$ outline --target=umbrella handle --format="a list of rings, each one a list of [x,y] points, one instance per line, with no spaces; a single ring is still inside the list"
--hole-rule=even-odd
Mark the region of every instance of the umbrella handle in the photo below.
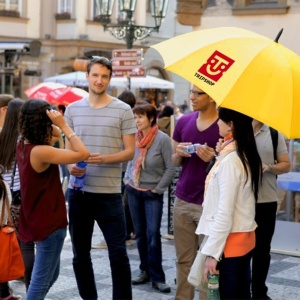
[[[278,43],[278,41],[283,31],[283,28],[282,28],[277,35],[274,41],[274,42]]]

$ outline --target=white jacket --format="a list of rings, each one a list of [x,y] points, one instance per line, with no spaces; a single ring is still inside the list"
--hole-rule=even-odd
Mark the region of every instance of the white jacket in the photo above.
[[[219,164],[212,171],[204,199],[203,208],[203,212],[195,234],[203,234],[208,236],[207,242],[200,252],[213,257],[218,260],[221,258],[226,242],[228,235],[233,232],[249,232],[254,231],[257,226],[255,220],[255,199],[251,184],[251,177],[249,172],[247,180],[245,171],[241,161],[236,152],[237,151],[233,151],[228,154],[218,158]]]

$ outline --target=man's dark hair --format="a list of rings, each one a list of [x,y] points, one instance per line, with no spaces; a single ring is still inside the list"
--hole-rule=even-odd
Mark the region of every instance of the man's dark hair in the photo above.
[[[0,94],[0,108],[8,106],[8,103],[15,98],[12,95],[8,94]]]
[[[128,104],[132,108],[134,107],[136,103],[136,99],[134,94],[130,91],[128,90],[126,90],[122,92],[117,98]]]
[[[66,107],[65,105],[60,104],[56,107],[63,112],[64,113],[65,113]]]
[[[101,65],[106,67],[109,71],[110,69],[110,78],[112,75],[112,64],[110,60],[105,57],[102,57],[94,56],[90,61],[87,66],[87,72],[89,75],[92,66],[96,64],[101,64]]]
[[[165,117],[169,117],[174,114],[174,109],[170,106],[166,105],[168,106],[165,106],[159,115],[160,118]]]

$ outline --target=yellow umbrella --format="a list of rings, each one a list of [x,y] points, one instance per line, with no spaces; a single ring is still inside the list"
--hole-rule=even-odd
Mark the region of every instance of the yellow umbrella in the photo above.
[[[231,27],[221,27],[196,31],[178,36],[153,46],[163,57],[165,64],[165,69],[176,73],[202,89],[214,99],[218,105],[238,111],[248,115],[275,128],[289,138],[300,138],[300,58],[297,54],[277,43],[282,30],[278,35],[275,41],[253,32],[244,29]]]

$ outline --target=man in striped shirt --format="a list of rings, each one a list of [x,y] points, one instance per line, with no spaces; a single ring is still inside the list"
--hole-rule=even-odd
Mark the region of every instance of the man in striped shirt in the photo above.
[[[122,163],[131,160],[134,155],[136,126],[130,106],[106,93],[112,74],[112,66],[110,61],[103,57],[92,58],[88,65],[86,76],[89,86],[89,96],[68,106],[65,113],[65,117],[68,124],[83,141],[91,154],[87,161],[87,167],[83,169],[79,168],[74,165],[68,165],[68,169],[71,175],[79,177],[86,173],[83,190],[75,190],[69,185],[68,195],[69,207],[69,228],[74,252],[73,266],[80,295],[83,299],[98,299],[90,253],[94,224],[95,220],[102,231],[108,247],[113,286],[113,299],[132,299],[130,266],[125,244],[126,234],[125,218],[121,195],[121,179]],[[65,149],[70,149],[70,144],[67,140]]]

